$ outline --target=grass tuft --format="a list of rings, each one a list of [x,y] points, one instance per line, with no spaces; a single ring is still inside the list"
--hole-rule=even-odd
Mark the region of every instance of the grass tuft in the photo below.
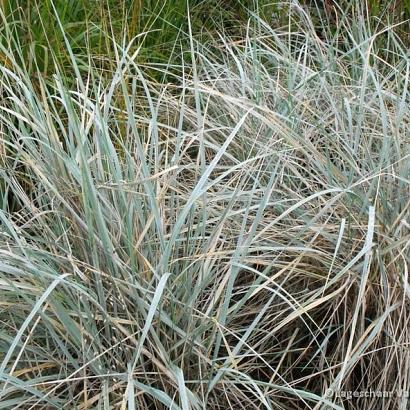
[[[60,25],[72,81],[68,81],[59,61],[51,60],[53,76],[32,76],[17,54],[6,48],[13,38],[5,25],[0,46],[0,160],[0,407],[17,409],[64,408],[275,409],[406,408],[409,388],[409,337],[410,151],[409,56],[393,26],[373,29],[360,14],[354,21],[342,19],[337,34],[318,35],[310,9],[292,2],[297,18],[281,30],[252,13],[242,37],[210,34],[207,41],[199,41],[191,26],[179,32],[167,62],[138,58],[144,50],[107,33],[110,50],[108,67],[85,63],[77,53],[62,21]],[[395,392],[387,396],[346,397],[346,392]],[[132,9],[132,19],[140,19],[140,9]],[[92,50],[87,49],[85,62],[91,60]],[[380,52],[380,36],[384,39],[384,52]]]

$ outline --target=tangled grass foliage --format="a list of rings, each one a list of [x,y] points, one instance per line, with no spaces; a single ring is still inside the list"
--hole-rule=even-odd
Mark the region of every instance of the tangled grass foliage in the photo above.
[[[91,65],[85,76],[71,55],[76,87],[68,88],[58,73],[51,79],[31,78],[4,47],[8,63],[1,66],[0,326],[0,407],[18,409],[280,409],[407,408],[406,396],[339,398],[337,391],[396,391],[409,389],[409,335],[410,147],[409,55],[390,29],[373,34],[362,19],[354,29],[345,27],[343,44],[319,39],[306,12],[302,8],[298,29],[286,32],[275,31],[256,17],[250,21],[245,39],[233,41],[224,36],[205,46],[190,38],[190,47],[177,58],[185,64],[150,67],[168,79],[162,83],[149,77],[130,46],[115,44],[116,70],[107,76]],[[378,36],[387,36],[386,45],[391,61],[382,60],[372,49]]]

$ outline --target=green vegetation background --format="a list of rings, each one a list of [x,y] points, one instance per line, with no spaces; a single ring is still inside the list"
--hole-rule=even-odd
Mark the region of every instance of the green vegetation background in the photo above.
[[[30,74],[49,77],[55,69],[55,61],[68,79],[67,70],[71,66],[70,57],[65,46],[63,32],[67,35],[78,62],[86,72],[90,62],[88,57],[93,56],[92,64],[108,70],[113,62],[112,55],[114,51],[108,33],[118,41],[125,43],[136,37],[134,48],[143,45],[139,55],[140,63],[147,59],[151,64],[155,62],[167,62],[181,33],[191,30],[194,35],[204,38],[221,29],[228,31],[231,36],[240,35],[246,21],[250,14],[255,13],[272,25],[285,26],[292,24],[288,6],[283,2],[264,0],[166,0],[70,0],[1,0],[0,5],[2,17],[8,24],[2,24],[2,30],[9,32],[2,39],[9,39],[8,47]],[[316,11],[315,20],[317,32],[322,35],[336,34],[341,20],[351,17],[357,2],[349,0],[336,1],[332,0],[304,0],[299,2]],[[410,17],[410,0],[368,0],[362,2],[369,16],[369,24],[374,26],[401,23]],[[399,24],[396,29],[406,43],[410,45],[408,25]],[[8,57],[0,54],[0,59],[7,65]],[[190,15],[191,28],[188,23],[188,14]]]

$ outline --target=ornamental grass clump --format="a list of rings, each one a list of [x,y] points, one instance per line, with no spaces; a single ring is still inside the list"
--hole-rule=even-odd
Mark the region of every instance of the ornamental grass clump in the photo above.
[[[113,43],[112,72],[102,71],[90,62],[88,73],[81,70],[66,38],[74,80],[67,82],[56,66],[53,80],[30,76],[3,46],[9,64],[0,66],[1,186],[0,241],[0,407],[19,409],[163,408],[180,409],[328,409],[406,408],[407,398],[398,392],[409,390],[409,217],[410,134],[409,57],[398,38],[388,27],[379,32],[369,32],[364,20],[342,32],[349,50],[319,38],[305,9],[297,8],[298,24],[287,32],[275,30],[256,16],[249,20],[244,39],[234,41],[225,35],[203,44],[187,33],[182,47],[175,43],[176,64],[141,65],[137,61],[138,52],[131,43]],[[388,35],[389,52],[395,55],[393,63],[380,58],[373,48],[376,38]],[[344,391],[397,391],[384,399],[374,395],[346,399]],[[151,77],[152,69],[162,75]]]

